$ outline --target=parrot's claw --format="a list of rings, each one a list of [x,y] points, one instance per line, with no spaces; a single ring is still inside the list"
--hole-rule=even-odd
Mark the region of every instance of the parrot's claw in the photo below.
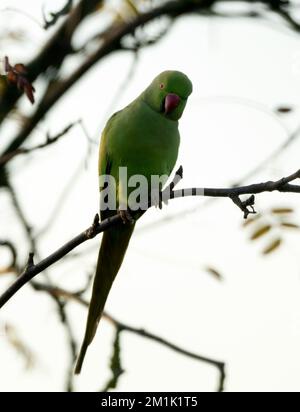
[[[118,213],[122,220],[123,224],[133,224],[135,221],[128,209],[124,210],[122,209],[121,211],[119,208]]]

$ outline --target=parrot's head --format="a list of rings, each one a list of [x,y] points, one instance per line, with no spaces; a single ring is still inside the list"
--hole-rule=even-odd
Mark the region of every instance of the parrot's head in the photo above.
[[[179,120],[183,113],[188,98],[192,92],[193,87],[191,82],[187,76],[181,72],[177,71],[164,71],[155,78],[143,94],[144,101],[155,111],[172,120]]]

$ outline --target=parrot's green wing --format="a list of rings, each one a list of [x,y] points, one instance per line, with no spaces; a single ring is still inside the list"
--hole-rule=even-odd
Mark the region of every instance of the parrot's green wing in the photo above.
[[[101,143],[99,149],[99,155],[98,168],[99,176],[104,175],[108,175],[111,173],[112,163],[112,156],[109,154],[108,149],[108,140],[114,123],[118,121],[118,117],[122,111],[118,111],[111,116],[107,122],[107,123],[101,137]]]
[[[108,295],[116,275],[122,263],[124,257],[134,228],[134,224],[130,225],[125,225],[119,222],[119,224],[104,232],[98,257],[95,278],[93,285],[92,295],[90,303],[85,335],[75,369],[76,374],[80,373],[87,348],[93,339],[99,322],[101,318]],[[99,155],[99,174],[106,175],[110,175],[112,170],[113,161],[107,149],[107,140],[112,124],[118,117],[119,112],[111,117],[103,133],[102,138]],[[117,213],[117,210],[101,210],[101,221]]]

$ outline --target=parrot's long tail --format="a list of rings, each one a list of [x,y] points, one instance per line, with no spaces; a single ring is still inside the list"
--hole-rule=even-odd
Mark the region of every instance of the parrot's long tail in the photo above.
[[[134,224],[126,224],[120,223],[120,224],[104,232],[101,245],[99,252],[96,271],[87,321],[85,335],[77,361],[75,369],[75,374],[79,374],[81,370],[84,359],[88,346],[92,341],[96,332],[97,327],[102,315],[103,309],[114,280],[120,268],[125,254],[134,228]]]

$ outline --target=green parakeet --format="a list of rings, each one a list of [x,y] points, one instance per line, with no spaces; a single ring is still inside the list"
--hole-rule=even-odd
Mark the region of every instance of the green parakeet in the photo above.
[[[124,109],[114,114],[109,120],[102,134],[99,155],[99,176],[110,175],[115,179],[116,183],[114,190],[117,203],[113,210],[101,210],[101,220],[120,212],[123,222],[104,232],[99,253],[96,272],[94,281],[85,334],[75,369],[76,374],[80,373],[88,345],[92,342],[110,290],[121,265],[132,234],[135,224],[130,221],[130,213],[122,207],[128,199],[131,189],[124,190],[124,183],[119,180],[119,167],[126,167],[128,178],[135,175],[144,175],[150,185],[152,175],[170,175],[176,163],[180,139],[178,127],[178,121],[182,115],[188,98],[192,92],[192,84],[186,75],[178,71],[165,71],[156,77],[143,93]],[[100,185],[100,193],[104,187]]]

